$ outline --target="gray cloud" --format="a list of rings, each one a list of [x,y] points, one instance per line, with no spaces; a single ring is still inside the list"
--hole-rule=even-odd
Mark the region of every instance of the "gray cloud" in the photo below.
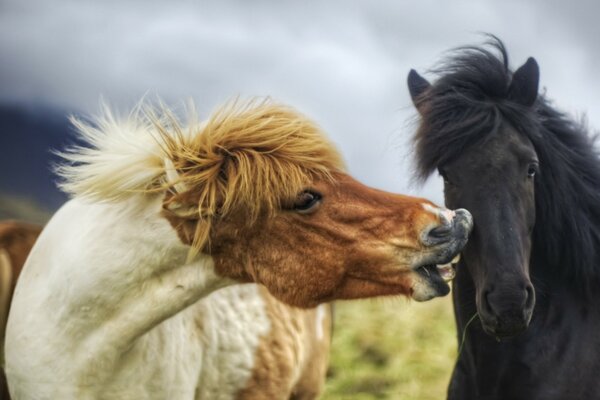
[[[351,172],[366,183],[389,190],[416,193],[441,202],[440,181],[435,178],[423,188],[409,186],[411,160],[408,142],[412,128],[407,122],[414,113],[403,81],[411,66],[426,72],[448,48],[482,41],[476,32],[493,32],[506,42],[515,67],[533,54],[542,67],[542,84],[560,107],[571,112],[588,113],[591,125],[600,126],[600,89],[595,69],[599,52],[596,2],[588,1],[575,2],[459,1],[340,1],[320,2],[228,1],[214,2],[90,1],[56,0],[51,2],[11,0],[0,6],[0,98],[27,101],[35,100],[95,112],[100,95],[120,108],[129,108],[145,94],[158,95],[170,102],[193,98],[203,114],[232,96],[268,95],[299,108],[322,125],[345,154]]]

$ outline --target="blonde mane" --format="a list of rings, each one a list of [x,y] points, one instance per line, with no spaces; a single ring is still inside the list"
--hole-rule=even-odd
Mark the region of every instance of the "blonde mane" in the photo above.
[[[57,168],[63,190],[76,197],[86,197],[98,201],[118,201],[138,194],[168,191],[172,196],[166,206],[172,211],[203,222],[198,224],[193,247],[199,249],[206,243],[212,218],[218,214],[221,218],[236,209],[247,213],[248,221],[252,221],[263,212],[272,213],[281,208],[283,201],[290,201],[307,185],[316,178],[331,178],[331,172],[344,170],[344,166],[339,153],[317,125],[290,107],[274,103],[268,99],[262,100],[254,99],[243,103],[235,101],[219,108],[202,124],[198,123],[193,112],[187,126],[183,126],[173,113],[164,106],[157,110],[147,107],[139,107],[125,119],[117,119],[106,107],[102,116],[91,124],[73,118],[73,122],[82,138],[91,146],[73,148],[60,155],[68,162]],[[197,202],[190,208],[185,201],[191,197]]]

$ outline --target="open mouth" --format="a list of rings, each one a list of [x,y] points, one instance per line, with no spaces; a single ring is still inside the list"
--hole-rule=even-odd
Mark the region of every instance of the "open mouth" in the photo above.
[[[418,273],[423,277],[435,284],[445,285],[455,277],[456,273],[456,266],[460,259],[460,253],[454,257],[451,262],[444,264],[431,264],[422,266],[417,268],[416,271]]]

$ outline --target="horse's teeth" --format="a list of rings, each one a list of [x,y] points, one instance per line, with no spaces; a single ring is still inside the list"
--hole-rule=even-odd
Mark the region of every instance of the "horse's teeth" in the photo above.
[[[447,281],[452,280],[455,276],[455,270],[452,266],[451,264],[445,264],[443,265],[436,265],[438,271],[440,275],[443,279]]]

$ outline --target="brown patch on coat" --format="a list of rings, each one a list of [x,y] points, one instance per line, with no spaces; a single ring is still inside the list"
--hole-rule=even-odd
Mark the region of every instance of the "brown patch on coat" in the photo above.
[[[16,285],[17,279],[34,244],[42,230],[42,226],[16,221],[2,221],[0,224],[0,338],[1,342],[0,347],[1,354],[0,359],[4,360],[4,341],[6,325],[12,297]],[[10,399],[4,371],[0,375],[0,399]]]
[[[331,335],[331,306],[327,304],[325,314],[322,319],[318,319],[316,309],[300,309],[283,304],[271,296],[265,288],[261,287],[260,292],[266,306],[266,312],[271,324],[270,334],[262,337],[255,354],[255,363],[252,375],[243,389],[238,392],[236,398],[242,400],[250,399],[255,400],[297,399],[308,400],[317,398],[323,389],[328,361]],[[322,324],[322,339],[317,336],[317,322]]]

